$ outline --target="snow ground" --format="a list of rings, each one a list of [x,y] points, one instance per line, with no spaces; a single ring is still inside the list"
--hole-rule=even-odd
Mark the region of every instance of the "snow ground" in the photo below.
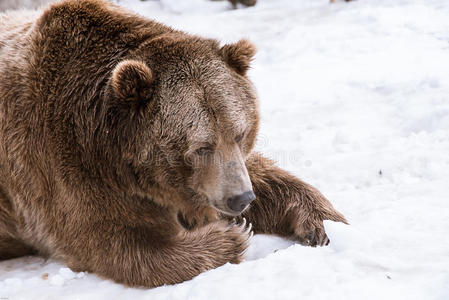
[[[205,0],[168,0],[140,2],[133,0],[120,0],[121,4],[160,21],[188,31],[229,42],[246,36],[257,45],[259,51],[250,74],[258,89],[261,105],[262,125],[258,148],[278,161],[280,165],[319,188],[350,221],[351,226],[327,222],[326,227],[331,240],[330,247],[307,248],[276,237],[258,235],[253,238],[247,261],[239,265],[229,264],[202,274],[189,282],[150,290],[126,288],[90,274],[73,273],[58,262],[39,258],[23,258],[0,263],[0,298],[15,299],[326,299],[431,299],[440,300],[449,299],[449,75],[449,2],[445,0],[361,0],[349,3],[341,2],[331,5],[325,0],[260,0],[255,8],[230,10],[227,2],[209,2]]]

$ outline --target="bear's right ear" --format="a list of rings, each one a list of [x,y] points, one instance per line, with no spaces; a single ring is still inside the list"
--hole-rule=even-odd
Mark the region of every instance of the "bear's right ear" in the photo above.
[[[112,88],[116,96],[121,99],[128,102],[138,102],[151,100],[150,99],[152,95],[154,78],[152,72],[148,66],[143,62],[135,60],[124,60],[116,66],[112,74]]]

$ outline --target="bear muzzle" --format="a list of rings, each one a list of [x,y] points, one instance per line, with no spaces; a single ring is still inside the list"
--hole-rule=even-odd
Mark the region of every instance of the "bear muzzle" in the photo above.
[[[229,209],[238,214],[242,212],[247,208],[250,203],[256,199],[256,197],[253,191],[251,190],[238,195],[233,196],[228,198],[226,203]]]

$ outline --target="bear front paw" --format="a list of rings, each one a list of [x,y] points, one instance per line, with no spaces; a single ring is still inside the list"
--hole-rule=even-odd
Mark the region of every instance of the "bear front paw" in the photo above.
[[[336,211],[328,201],[323,196],[318,199],[315,199],[306,203],[309,205],[304,205],[304,202],[297,202],[289,208],[284,219],[283,227],[287,236],[303,245],[315,247],[328,245],[330,241],[325,232],[323,221],[326,220],[331,220],[337,222],[342,222],[347,224],[347,222],[343,215]]]
[[[209,245],[214,247],[213,252],[219,266],[220,265],[229,262],[237,264],[243,261],[245,253],[249,245],[249,241],[253,235],[252,229],[252,225],[247,223],[246,219],[242,219],[244,220],[239,224],[233,221],[229,222],[223,221],[219,221],[209,224],[210,228],[208,235],[210,237],[209,241]]]
[[[293,230],[294,234],[293,238],[301,244],[305,246],[310,246],[314,247],[319,246],[324,246],[328,245],[330,241],[325,231],[324,226],[322,221],[318,221],[308,222],[307,221],[299,224],[295,224]]]
[[[178,217],[178,221],[184,228],[188,230],[192,230],[198,227],[201,227],[218,220],[219,218],[218,214],[216,210],[210,207],[206,206],[202,206],[198,207],[195,207],[185,211],[179,211],[177,217]]]
[[[284,226],[294,239],[303,245],[315,247],[328,245],[330,241],[326,234],[323,222],[325,220],[331,220],[337,222],[342,222],[347,224],[347,222],[343,215],[334,209],[331,203],[317,190],[310,186],[308,186],[304,193],[297,195],[296,200],[291,202],[287,209]]]
[[[330,241],[326,234],[323,222],[325,220],[331,220],[333,221],[347,223],[346,219],[338,212],[328,205],[321,209],[318,207],[313,208],[309,207],[307,208],[301,205],[297,206],[296,205],[289,209],[284,220],[284,227],[288,237],[289,237],[303,245],[315,247],[318,246],[324,246],[328,245]]]

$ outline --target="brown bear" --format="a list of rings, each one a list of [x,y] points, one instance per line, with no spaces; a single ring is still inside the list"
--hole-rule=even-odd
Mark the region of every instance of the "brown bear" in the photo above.
[[[227,0],[234,6],[232,7],[236,8],[238,3],[239,3],[246,6],[255,6],[257,2],[257,0]]]
[[[245,40],[221,47],[217,41],[193,36],[139,16],[103,0],[68,0],[53,5],[39,15],[20,19],[13,15],[3,15],[0,20],[0,260],[34,253],[59,259],[75,271],[88,271],[127,285],[151,287],[182,282],[227,262],[241,263],[251,233],[245,219],[252,224],[254,232],[280,235],[311,246],[328,244],[322,221],[326,219],[345,222],[345,218],[314,188],[275,166],[271,161],[252,150],[257,136],[259,117],[256,93],[246,74],[255,51],[254,45]]]

